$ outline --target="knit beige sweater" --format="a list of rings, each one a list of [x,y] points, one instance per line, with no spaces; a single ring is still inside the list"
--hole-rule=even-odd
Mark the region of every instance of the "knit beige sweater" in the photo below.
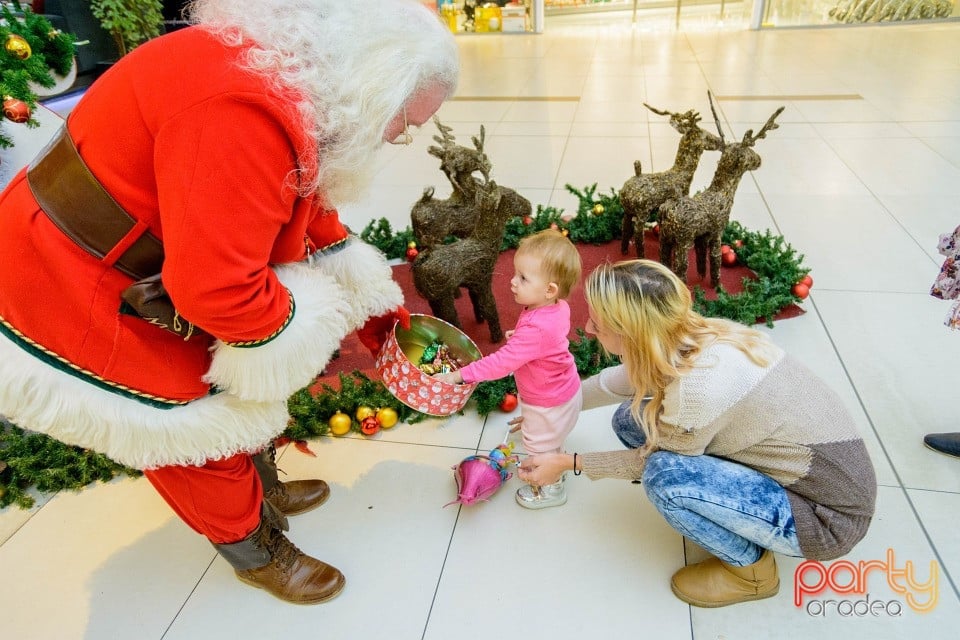
[[[807,559],[828,560],[846,554],[864,536],[873,515],[876,497],[876,481],[873,467],[856,426],[837,395],[804,366],[777,348],[775,361],[767,367],[758,367],[734,346],[720,343],[703,350],[693,370],[667,386],[659,424],[659,448],[685,455],[710,455],[734,461],[768,475],[788,491],[801,549]],[[639,479],[642,475],[646,456],[642,449],[582,454],[582,469],[590,479],[607,478]],[[609,368],[583,382],[584,409],[629,400],[634,392],[622,366]]]

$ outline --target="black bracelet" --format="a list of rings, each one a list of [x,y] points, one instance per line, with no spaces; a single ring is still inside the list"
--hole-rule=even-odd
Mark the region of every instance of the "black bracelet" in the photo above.
[[[574,452],[573,457],[573,470],[574,476],[578,476],[581,475],[582,471],[577,469],[577,460],[578,454]]]

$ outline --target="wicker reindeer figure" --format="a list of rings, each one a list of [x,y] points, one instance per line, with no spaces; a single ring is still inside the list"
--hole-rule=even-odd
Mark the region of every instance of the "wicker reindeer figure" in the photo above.
[[[645,224],[665,200],[687,196],[702,153],[707,150],[720,150],[721,138],[699,127],[700,114],[693,110],[682,113],[658,110],[645,103],[645,107],[659,115],[670,115],[670,125],[682,135],[673,166],[667,171],[643,175],[640,160],[634,163],[635,175],[625,182],[620,192],[620,200],[624,210],[621,237],[621,254],[627,254],[630,238],[634,238],[638,257],[644,257],[643,233]]]
[[[735,194],[744,172],[755,170],[761,166],[761,158],[753,149],[755,142],[765,137],[767,132],[779,127],[774,121],[784,109],[783,105],[775,111],[756,135],[750,130],[746,131],[741,142],[728,143],[724,139],[721,125],[713,104],[712,96],[708,94],[721,141],[721,155],[711,184],[704,190],[692,196],[669,200],[661,205],[659,213],[660,260],[682,279],[686,280],[689,248],[695,247],[696,253],[697,271],[701,279],[706,275],[706,259],[709,252],[711,285],[714,289],[719,285],[721,262],[721,242],[722,234],[729,220]]]
[[[489,176],[491,164],[483,149],[485,130],[481,125],[479,138],[472,137],[474,149],[456,145],[450,129],[434,119],[442,135],[433,137],[441,146],[431,146],[427,151],[441,160],[441,169],[450,181],[454,191],[447,200],[433,199],[434,188],[428,187],[411,211],[412,229],[420,251],[412,266],[414,287],[428,302],[434,315],[456,326],[461,327],[454,301],[461,287],[467,288],[477,322],[488,322],[492,343],[501,342],[503,335],[492,287],[493,270],[500,252],[506,221],[515,216],[529,216],[532,210],[530,202],[511,189],[498,186]]]

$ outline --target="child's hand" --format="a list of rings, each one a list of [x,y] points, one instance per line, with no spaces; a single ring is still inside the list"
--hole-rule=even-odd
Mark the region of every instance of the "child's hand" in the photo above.
[[[518,416],[508,421],[507,425],[511,427],[509,431],[511,434],[521,430],[522,426],[521,426],[524,419],[523,416]]]
[[[461,375],[458,371],[454,371],[454,372],[434,374],[432,377],[444,383],[453,385],[460,384],[463,382]]]
[[[508,330],[506,331],[505,331],[504,335],[507,340],[509,340],[515,332],[515,330]]]

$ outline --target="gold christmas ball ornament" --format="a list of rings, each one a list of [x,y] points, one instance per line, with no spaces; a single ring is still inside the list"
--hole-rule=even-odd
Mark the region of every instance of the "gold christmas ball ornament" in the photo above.
[[[416,249],[417,247],[417,245],[415,241],[410,241],[409,243],[408,241],[407,248],[410,249]]]
[[[357,408],[355,415],[358,422],[362,422],[366,418],[375,415],[376,411],[371,407],[362,405]]]
[[[383,429],[389,429],[396,425],[399,419],[397,411],[389,407],[379,408],[376,414],[376,417]]]
[[[593,207],[592,211],[595,215],[599,215],[603,214],[605,210],[603,205],[600,203],[596,203]]]
[[[13,33],[9,34],[5,43],[5,48],[8,53],[19,60],[26,60],[32,55],[32,51],[28,42],[21,36]]]
[[[346,435],[351,430],[352,422],[350,417],[338,410],[329,420],[328,423],[331,433],[336,436]]]

